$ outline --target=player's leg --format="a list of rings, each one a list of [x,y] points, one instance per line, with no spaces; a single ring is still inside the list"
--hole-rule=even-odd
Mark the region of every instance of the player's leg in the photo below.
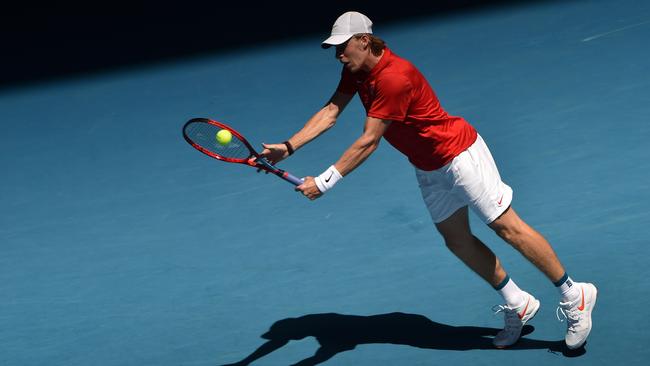
[[[499,261],[491,250],[472,234],[469,224],[467,204],[464,200],[453,193],[454,180],[448,165],[440,169],[432,171],[423,171],[416,168],[416,174],[421,191],[423,199],[438,230],[442,235],[448,248],[471,269],[492,286],[497,286],[507,276]]]
[[[498,218],[489,225],[501,238],[516,249],[550,279],[558,289],[561,295],[560,305],[558,309],[558,314],[564,314],[567,321],[567,331],[565,339],[567,346],[572,349],[581,347],[586,340],[591,330],[591,313],[596,302],[597,290],[592,283],[575,283],[567,274],[552,247],[544,237],[520,218],[513,209],[509,208]]]
[[[546,275],[552,282],[556,283],[565,275],[565,271],[554,251],[544,237],[524,222],[511,207],[513,193],[511,188],[502,181],[495,163],[487,146],[479,135],[477,141],[469,148],[452,161],[452,168],[455,194],[465,200],[476,214],[503,239],[514,247]]]
[[[492,222],[488,224],[495,232],[500,237],[516,249],[550,279],[554,283],[560,280],[565,273],[565,269],[560,262],[554,250],[545,238],[521,219],[510,206],[502,215]]]
[[[541,303],[528,293],[520,289],[506,273],[496,255],[479,239],[471,233],[469,223],[467,206],[462,208],[440,223],[436,223],[436,227],[443,237],[446,245],[458,258],[493,287],[503,297],[506,304],[498,306],[494,311],[503,312],[505,316],[505,328],[497,334],[493,341],[494,345],[500,348],[507,347],[515,343],[520,337],[523,325],[535,316]]]
[[[466,206],[459,209],[448,218],[441,222],[435,224],[437,229],[442,236],[448,249],[460,259],[467,266],[487,282],[494,287],[498,286],[506,277],[506,273],[499,260],[493,252],[476,237],[472,233],[469,225],[468,210]]]
[[[469,203],[472,210],[502,238],[515,248],[549,278],[561,293],[560,310],[567,318],[566,344],[571,348],[577,348],[583,344],[591,328],[591,311],[595,302],[597,291],[593,284],[581,283],[574,283],[566,273],[556,254],[546,239],[522,220],[510,206],[512,201],[512,189],[501,180],[497,167],[487,146],[479,135],[475,143],[452,162],[454,174],[455,191]]]

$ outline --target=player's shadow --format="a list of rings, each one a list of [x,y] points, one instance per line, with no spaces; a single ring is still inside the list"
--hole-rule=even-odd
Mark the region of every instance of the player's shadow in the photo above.
[[[315,337],[320,346],[312,356],[292,365],[297,366],[317,365],[342,352],[352,350],[359,344],[386,344],[407,345],[415,347],[429,349],[462,351],[471,350],[495,350],[491,340],[500,329],[470,326],[453,326],[435,322],[421,315],[396,312],[369,316],[345,315],[333,313],[313,314],[280,320],[274,323],[268,332],[261,335],[267,342],[242,360],[225,366],[242,366],[247,365],[284,346],[291,340],[300,340],[310,336]],[[584,348],[578,351],[570,352],[562,341],[547,341],[521,338],[515,346],[507,350],[535,349],[544,349],[556,354],[560,353],[567,357],[574,357],[584,354]],[[523,328],[522,337],[534,332],[534,327],[527,325]]]

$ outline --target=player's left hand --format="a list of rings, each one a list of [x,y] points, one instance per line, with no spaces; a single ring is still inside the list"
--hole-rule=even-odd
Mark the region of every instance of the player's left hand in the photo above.
[[[270,144],[262,143],[263,151],[260,153],[260,157],[264,158],[269,162],[274,165],[285,159],[289,155],[286,144]],[[256,173],[260,173],[263,169],[259,168]],[[265,171],[265,175],[269,173],[268,171]]]
[[[263,151],[259,154],[271,163],[275,165],[289,156],[289,153],[285,144],[270,144],[262,143]]]
[[[314,177],[308,176],[304,178],[304,183],[296,187],[295,190],[301,192],[305,196],[311,200],[314,200],[323,195],[315,183]]]

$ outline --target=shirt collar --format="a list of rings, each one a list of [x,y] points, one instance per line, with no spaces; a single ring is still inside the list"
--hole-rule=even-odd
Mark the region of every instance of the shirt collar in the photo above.
[[[389,65],[392,58],[393,53],[391,51],[388,47],[384,47],[384,52],[381,58],[377,64],[371,69],[369,75],[368,73],[368,78],[373,78],[377,76],[385,67]]]

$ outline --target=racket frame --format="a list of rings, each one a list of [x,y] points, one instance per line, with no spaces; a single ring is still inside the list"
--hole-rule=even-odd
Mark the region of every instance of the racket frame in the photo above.
[[[303,183],[302,179],[298,178],[287,172],[278,168],[261,156],[259,154],[246,139],[246,138],[233,128],[223,123],[207,118],[193,118],[184,124],[183,129],[183,137],[190,145],[199,151],[215,159],[227,162],[247,165],[274,174],[283,179],[297,186]],[[186,128],[192,123],[205,123],[213,125],[222,129],[226,129],[243,143],[249,151],[250,155],[246,159],[232,158],[220,155],[202,146],[191,139],[186,132]]]

